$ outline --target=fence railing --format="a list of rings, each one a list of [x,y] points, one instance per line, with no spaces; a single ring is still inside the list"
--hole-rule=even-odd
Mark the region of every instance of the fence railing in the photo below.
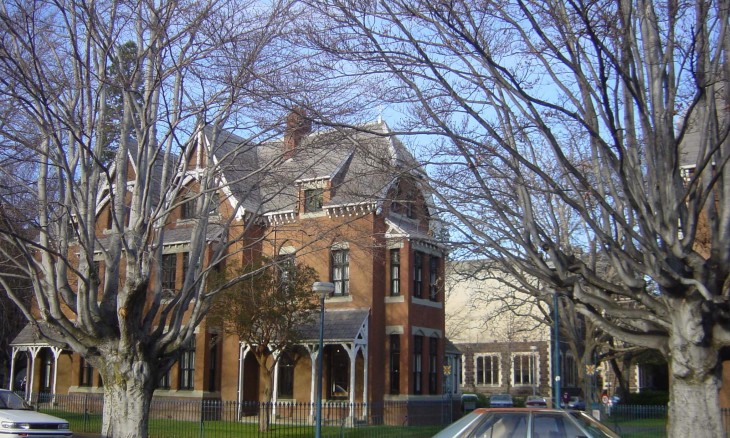
[[[154,398],[151,405],[148,430],[150,438],[217,438],[240,437],[314,437],[315,406],[310,403],[284,402],[270,403],[248,402],[241,403],[216,400],[187,400]],[[322,437],[399,437],[408,438],[429,437],[460,416],[460,405],[457,400],[443,400],[425,401],[387,401],[375,403],[324,402],[322,412]],[[100,433],[102,424],[103,398],[101,394],[60,395],[34,394],[30,400],[40,411],[61,417],[69,421],[74,432],[87,433]],[[625,438],[662,438],[667,436],[667,406],[618,405],[610,407],[602,406],[599,413],[601,421]],[[730,409],[721,409],[726,438],[730,438]],[[261,417],[268,418],[268,429],[260,427]]]
[[[600,420],[621,436],[625,438],[662,438],[667,436],[666,426],[667,426],[667,405],[626,405],[618,404],[610,407],[602,405],[600,411]]]
[[[150,438],[183,438],[272,437],[314,437],[315,419],[315,407],[312,403],[282,402],[270,403],[248,402],[241,403],[216,400],[187,400],[154,398],[150,408],[148,431]],[[460,407],[458,401],[444,399],[424,401],[389,401],[374,403],[323,402],[322,411],[322,437],[429,437],[458,417]],[[100,433],[102,424],[103,398],[101,394],[62,395],[34,394],[31,400],[38,410],[66,419],[75,433]]]

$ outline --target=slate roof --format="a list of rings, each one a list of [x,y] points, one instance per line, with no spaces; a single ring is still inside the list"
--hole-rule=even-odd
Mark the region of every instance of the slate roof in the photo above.
[[[342,341],[350,341],[354,340],[363,324],[369,316],[369,309],[339,309],[335,310],[325,310],[324,338],[327,342]],[[302,341],[307,342],[318,341],[319,337],[319,315],[311,323],[301,328]]]
[[[458,355],[462,354],[461,350],[451,341],[447,338],[445,340],[444,352],[448,354],[454,354]]]
[[[180,227],[164,230],[163,241],[164,246],[178,243],[186,243],[191,241],[192,237],[193,227]],[[213,224],[209,224],[206,229],[206,241],[213,241],[220,237],[224,229],[221,225]],[[111,236],[106,236],[98,238],[98,242],[102,248],[106,246]]]
[[[684,167],[696,167],[700,151],[702,138],[704,126],[697,126],[695,119],[690,119],[689,126],[680,146],[680,165]],[[724,88],[730,85],[719,82],[716,86],[717,95],[716,100],[716,110],[720,113],[725,112],[725,119],[729,118],[726,111],[730,110],[727,103],[723,101],[724,95]],[[700,105],[704,106],[704,103],[700,103],[697,108],[693,111],[692,116],[694,118],[698,117],[701,111]],[[702,151],[706,154],[708,152]]]
[[[33,326],[29,322],[14,339],[10,344],[11,347],[45,346],[52,345],[64,348],[65,344],[59,341],[54,341],[54,332],[46,322],[42,321],[36,321],[44,337],[39,336],[39,335]]]
[[[398,171],[411,173],[421,171],[420,165],[402,143],[391,135],[385,122],[375,122],[356,129],[340,129],[310,134],[303,138],[291,157],[283,157],[284,146],[282,141],[269,142],[256,146],[239,137],[224,131],[215,132],[212,128],[203,130],[213,150],[234,197],[248,210],[262,214],[297,210],[299,184],[317,180],[332,180],[331,198],[323,207],[359,204],[371,202],[382,202],[389,188],[396,180]],[[263,168],[266,172],[256,171]]]

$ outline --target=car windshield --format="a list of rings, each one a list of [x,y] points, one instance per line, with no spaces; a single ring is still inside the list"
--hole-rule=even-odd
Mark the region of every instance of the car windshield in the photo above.
[[[583,412],[576,411],[569,414],[585,429],[590,433],[592,437],[601,438],[618,438],[619,436],[606,426]]]
[[[494,413],[484,422],[477,428],[471,436],[479,438],[526,438],[528,429],[528,413],[518,413],[511,412],[507,413]]]
[[[20,397],[16,394],[10,391],[0,391],[0,409],[25,410],[30,410],[30,406]]]
[[[507,395],[495,395],[491,397],[492,402],[493,401],[509,401],[511,398],[511,396]]]

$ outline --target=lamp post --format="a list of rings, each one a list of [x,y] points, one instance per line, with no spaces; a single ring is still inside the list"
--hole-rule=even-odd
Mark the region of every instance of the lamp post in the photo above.
[[[559,307],[558,294],[556,290],[553,296],[553,300],[554,314],[553,318],[554,322],[554,402],[557,409],[560,409],[561,405],[561,393],[560,358],[559,333]]]
[[[325,298],[331,294],[335,288],[334,284],[330,282],[315,282],[312,287],[313,292],[320,294],[320,317],[319,338],[317,364],[317,376],[316,383],[317,387],[316,398],[316,423],[315,438],[321,438],[322,393],[323,365],[324,322]]]

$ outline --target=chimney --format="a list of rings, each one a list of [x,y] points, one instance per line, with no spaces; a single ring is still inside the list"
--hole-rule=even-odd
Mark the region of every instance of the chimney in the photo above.
[[[297,106],[287,115],[285,132],[284,137],[284,158],[286,159],[291,158],[294,154],[296,149],[300,144],[304,137],[311,132],[311,120],[306,117],[304,109]]]

